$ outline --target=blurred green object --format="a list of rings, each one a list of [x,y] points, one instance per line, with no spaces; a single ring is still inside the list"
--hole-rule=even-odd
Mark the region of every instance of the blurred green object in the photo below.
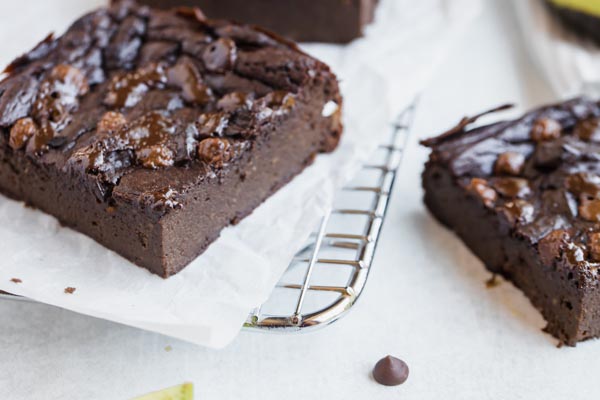
[[[193,400],[194,397],[193,392],[193,383],[185,383],[180,385],[179,385],[162,390],[154,392],[132,399],[133,400]]]
[[[585,38],[593,39],[600,46],[600,0],[545,0],[550,7],[551,11],[560,19],[565,27]]]
[[[558,7],[568,8],[574,10],[584,13],[594,15],[600,17],[600,0],[549,0],[549,2]]]

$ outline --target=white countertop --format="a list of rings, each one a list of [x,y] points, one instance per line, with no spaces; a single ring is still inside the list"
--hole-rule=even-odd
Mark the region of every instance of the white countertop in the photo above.
[[[525,108],[552,100],[553,95],[527,56],[509,2],[488,0],[483,15],[469,30],[420,101],[411,144],[400,173],[371,276],[365,292],[353,310],[339,322],[318,332],[291,336],[241,333],[234,343],[222,351],[209,350],[169,338],[42,305],[8,301],[0,302],[0,399],[124,399],[185,381],[194,382],[198,399],[391,399],[588,399],[599,392],[597,375],[600,365],[600,341],[585,342],[574,348],[556,348],[556,340],[540,331],[545,322],[520,292],[506,282],[490,290],[483,284],[490,276],[459,240],[432,220],[421,204],[420,173],[427,152],[416,145],[417,137],[438,133],[459,120],[460,116],[512,100]],[[370,377],[370,370],[376,361],[388,353],[406,360],[412,373],[404,385],[393,388],[379,386]]]

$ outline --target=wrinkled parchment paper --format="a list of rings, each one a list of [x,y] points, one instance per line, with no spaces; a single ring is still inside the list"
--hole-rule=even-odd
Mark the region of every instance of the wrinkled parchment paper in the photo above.
[[[360,167],[387,131],[394,116],[421,91],[452,45],[479,11],[479,0],[382,0],[375,23],[367,29],[367,36],[346,47],[314,44],[304,46],[307,51],[330,64],[340,79],[345,102],[344,113],[345,134],[338,150],[330,155],[319,156],[313,165],[272,197],[238,225],[224,230],[221,237],[202,255],[178,275],[165,281],[134,265],[85,236],[60,226],[54,218],[2,197],[0,203],[0,289],[77,312],[153,331],[210,347],[223,347],[237,335],[250,310],[265,301],[295,253],[315,227],[332,200],[335,192]],[[2,42],[1,60],[4,64],[54,28],[59,30],[84,11],[92,9],[103,1],[59,0],[31,0],[26,12],[17,2],[1,2],[0,15],[16,16],[0,24],[0,37],[12,39]],[[40,21],[22,36],[18,27],[32,21]],[[77,288],[73,294],[64,293],[66,287]],[[21,279],[21,283],[10,282],[12,278]]]

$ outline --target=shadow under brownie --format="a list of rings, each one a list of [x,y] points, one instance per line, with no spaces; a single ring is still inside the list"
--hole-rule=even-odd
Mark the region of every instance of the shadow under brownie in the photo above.
[[[153,273],[166,277],[181,270],[219,236],[221,229],[240,220],[312,162],[317,153],[334,150],[341,136],[341,101],[336,78],[326,65],[299,51],[295,45],[259,28],[206,19],[198,10],[159,11],[124,0],[80,18],[59,38],[48,37],[33,50],[14,61],[7,69],[8,76],[0,84],[0,191],[57,217],[61,223],[84,233]]]
[[[598,270],[600,266],[600,105],[594,101],[582,98],[533,110],[519,119],[468,129],[467,125],[478,118],[465,119],[455,128],[438,137],[423,141],[432,151],[423,173],[424,201],[431,213],[441,222],[456,232],[465,243],[485,264],[490,271],[504,276],[522,290],[542,313],[547,322],[546,330],[566,344],[574,345],[579,341],[600,336],[600,292]]]

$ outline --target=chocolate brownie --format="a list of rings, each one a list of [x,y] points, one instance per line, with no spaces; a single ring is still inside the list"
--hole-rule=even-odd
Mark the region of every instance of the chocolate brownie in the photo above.
[[[140,0],[145,4],[158,7],[167,8],[175,6],[198,6],[211,18],[227,19],[260,25],[298,41],[330,42],[335,43],[346,43],[362,35],[364,26],[373,20],[377,0],[321,0],[315,1],[295,0],[146,0]]]
[[[93,12],[76,21],[61,38],[48,37],[32,50],[14,61],[6,69],[7,76],[0,84],[0,192],[56,216],[61,223],[87,235],[139,265],[165,278],[178,272],[207,248],[224,227],[239,221],[311,163],[317,154],[334,150],[341,136],[341,101],[336,78],[327,66],[300,51],[294,44],[262,30],[227,22],[208,20],[196,9],[155,10],[122,0],[107,8]]]
[[[562,22],[566,27],[578,33],[583,36],[591,39],[600,45],[600,0],[545,0],[551,10]]]
[[[478,118],[466,118],[454,129],[436,138],[423,141],[432,151],[423,173],[424,201],[433,215],[459,235],[491,272],[502,275],[522,290],[542,313],[547,322],[546,330],[566,344],[573,345],[579,341],[600,336],[600,292],[598,271],[600,267],[600,104],[584,97],[540,108],[517,119],[470,129],[466,126]]]

